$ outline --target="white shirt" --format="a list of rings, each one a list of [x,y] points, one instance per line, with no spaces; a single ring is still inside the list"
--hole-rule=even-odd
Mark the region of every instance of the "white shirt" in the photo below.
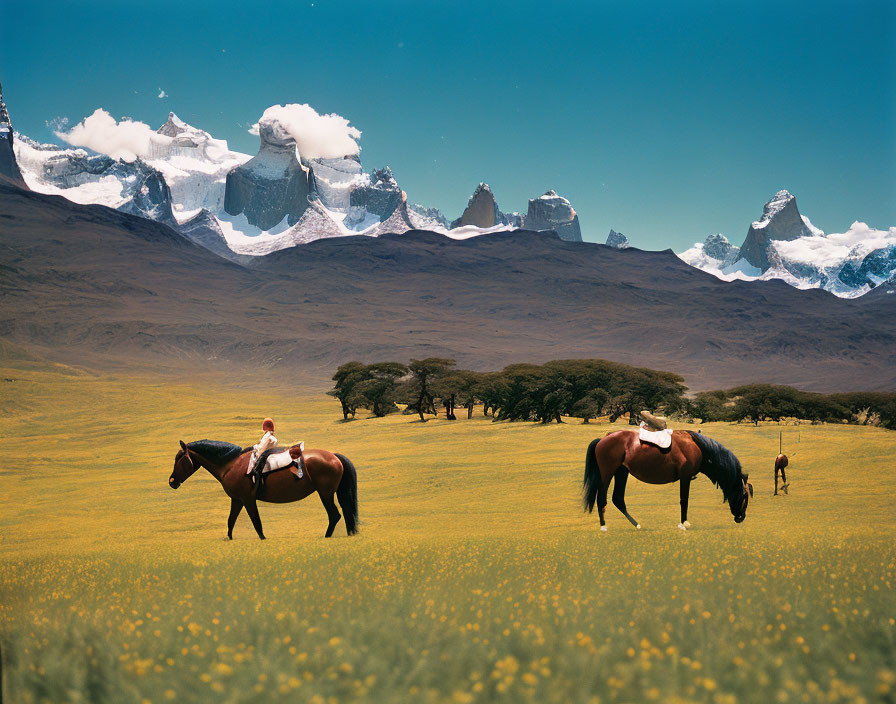
[[[259,442],[253,448],[256,458],[266,451],[276,446],[278,442],[276,438],[271,431],[267,431]]]

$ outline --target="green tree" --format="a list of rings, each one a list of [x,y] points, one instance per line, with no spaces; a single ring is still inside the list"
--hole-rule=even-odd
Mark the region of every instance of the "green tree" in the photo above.
[[[408,373],[408,367],[403,364],[392,362],[380,362],[366,366],[367,377],[354,386],[352,401],[357,401],[357,405],[369,408],[376,417],[382,417],[395,410],[398,397],[398,381]]]
[[[477,390],[482,374],[465,370],[456,370],[437,379],[434,385],[434,391],[441,400],[446,410],[446,415],[449,420],[456,419],[455,409],[458,404],[467,410],[467,417],[472,419],[473,409],[477,399]]]
[[[431,357],[421,360],[412,360],[407,368],[411,374],[404,392],[409,400],[408,407],[419,414],[421,422],[425,422],[424,412],[436,415],[434,400],[435,396],[435,389],[439,379],[451,372],[456,363],[454,359]]]
[[[327,393],[340,401],[344,418],[346,421],[350,415],[354,418],[358,405],[358,396],[355,392],[355,388],[358,383],[368,378],[367,371],[367,366],[357,361],[351,361],[340,366],[332,378],[335,387]]]

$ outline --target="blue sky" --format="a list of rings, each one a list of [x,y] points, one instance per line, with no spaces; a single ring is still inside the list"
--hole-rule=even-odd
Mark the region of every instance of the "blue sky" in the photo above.
[[[388,163],[412,201],[441,208],[448,217],[458,216],[479,180],[490,183],[503,211],[525,210],[528,199],[552,188],[569,198],[579,213],[585,240],[603,242],[610,227],[627,234],[637,247],[681,249],[713,232],[722,232],[738,245],[766,200],[782,187],[796,194],[801,211],[827,232],[842,232],[857,218],[879,229],[896,224],[896,4],[887,0],[864,2],[443,2],[230,2],[199,3],[27,2],[5,0],[0,5],[0,76],[15,128],[45,142],[53,138],[45,122],[63,116],[75,123],[99,107],[159,126],[170,110],[242,151],[256,153],[258,140],[246,131],[272,103],[302,102],[346,117],[363,132],[361,157],[366,169]]]

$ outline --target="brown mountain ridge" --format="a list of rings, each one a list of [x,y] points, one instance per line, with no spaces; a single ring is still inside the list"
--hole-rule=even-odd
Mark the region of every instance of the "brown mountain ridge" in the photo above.
[[[512,362],[595,357],[679,372],[695,390],[759,381],[790,384],[817,391],[896,388],[896,305],[885,295],[869,301],[840,299],[820,290],[799,291],[780,281],[725,283],[680,261],[671,251],[651,252],[560,240],[552,234],[516,231],[457,241],[435,233],[414,230],[402,235],[332,238],[284,250],[238,265],[195,245],[167,226],[100,206],[80,206],[59,197],[27,192],[0,178],[0,333],[4,341],[54,360],[100,368],[122,367],[179,371],[200,370],[313,380],[323,385],[338,364],[353,359],[368,361],[437,355],[454,357],[462,367],[494,370]]]

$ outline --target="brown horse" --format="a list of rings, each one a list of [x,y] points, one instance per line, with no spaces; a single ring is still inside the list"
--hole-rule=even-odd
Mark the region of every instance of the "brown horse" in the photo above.
[[[774,465],[775,483],[775,488],[774,495],[778,495],[778,477],[780,472],[782,483],[781,488],[784,494],[788,494],[789,484],[786,478],[785,468],[788,466],[789,462],[788,457],[782,453],[776,457]]]
[[[172,489],[176,489],[201,466],[220,482],[225,492],[231,499],[231,508],[228,520],[228,538],[232,539],[233,528],[239,514],[245,508],[260,539],[265,540],[256,501],[287,503],[301,500],[317,491],[327,512],[329,523],[325,536],[330,538],[341,516],[334,502],[334,494],[345,513],[346,532],[350,535],[357,533],[357,476],[355,467],[345,456],[324,450],[312,449],[305,452],[305,476],[298,481],[291,471],[275,471],[265,475],[265,482],[257,491],[247,472],[252,447],[245,448],[225,442],[202,440],[186,444],[181,440],[181,449],[177,452],[169,482]]]
[[[616,478],[612,499],[614,504],[637,529],[641,525],[628,513],[624,498],[627,479],[630,473],[643,482],[651,484],[664,484],[680,481],[681,521],[678,528],[688,530],[687,510],[690,482],[699,473],[705,474],[721,489],[737,524],[744,520],[749,499],[754,494],[737,457],[719,443],[698,433],[690,431],[674,431],[671,447],[663,451],[655,445],[640,441],[637,431],[613,431],[604,437],[592,441],[587,449],[584,483],[584,502],[586,511],[590,513],[597,502],[601,531],[606,531],[605,510],[610,481]]]

